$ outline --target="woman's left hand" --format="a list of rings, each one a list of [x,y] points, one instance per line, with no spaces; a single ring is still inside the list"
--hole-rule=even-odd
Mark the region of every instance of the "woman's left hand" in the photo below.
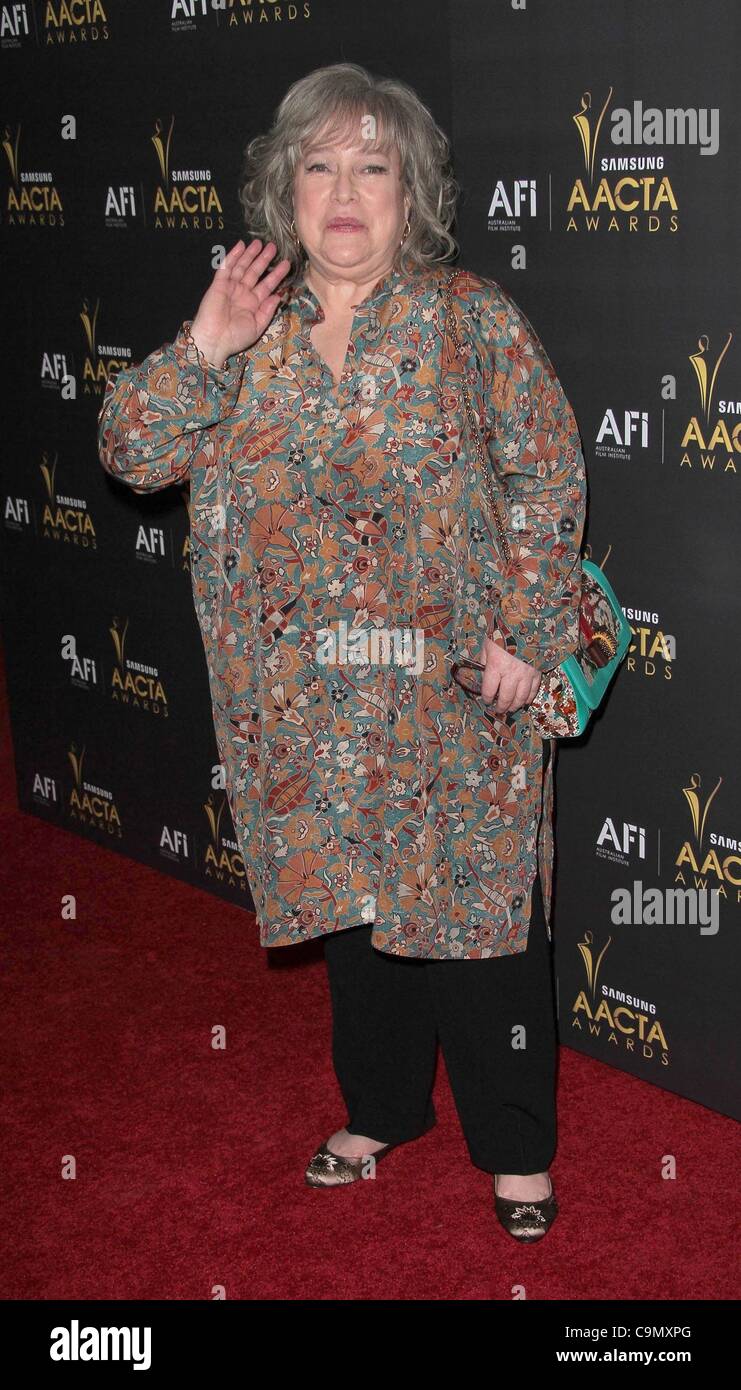
[[[485,637],[483,658],[486,662],[486,668],[482,675],[481,693],[483,701],[488,704],[496,698],[495,708],[498,713],[513,712],[531,702],[537,693],[541,680],[541,672],[530,665],[511,655],[498,642]]]

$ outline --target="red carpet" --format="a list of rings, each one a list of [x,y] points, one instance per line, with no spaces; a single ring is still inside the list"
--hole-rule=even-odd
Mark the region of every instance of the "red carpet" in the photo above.
[[[513,1285],[524,1285],[527,1299],[728,1299],[739,1296],[731,1230],[737,1227],[739,1128],[733,1121],[563,1048],[560,1067],[558,1152],[552,1171],[562,1213],[541,1246],[519,1247],[498,1227],[491,1205],[491,1178],[470,1164],[440,1059],[435,1096],[439,1125],[421,1140],[393,1152],[378,1169],[377,1180],[326,1193],[305,1188],[302,1171],[317,1144],[346,1120],[329,1055],[329,1001],[321,953],[312,945],[268,954],[259,946],[253,920],[246,912],[16,810],[12,747],[4,713],[0,794],[6,926],[2,954],[5,1234],[0,1297],[7,1299],[210,1299],[221,1285],[229,1299],[511,1299]],[[77,921],[61,920],[61,899],[68,893],[77,898]],[[660,1179],[665,1154],[676,1156],[677,1181]],[[211,1049],[211,1029],[226,1028],[226,1050]],[[62,1180],[62,1164],[68,1154],[76,1159],[76,1180]]]

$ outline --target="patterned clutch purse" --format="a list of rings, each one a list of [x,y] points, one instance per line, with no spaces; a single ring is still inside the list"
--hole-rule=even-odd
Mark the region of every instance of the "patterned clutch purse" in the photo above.
[[[538,691],[527,708],[535,728],[544,739],[575,737],[583,732],[593,711],[598,707],[625,655],[631,640],[631,630],[616,596],[601,568],[590,560],[581,559],[582,573],[578,648],[558,666],[543,673]],[[509,565],[511,560],[509,545],[497,498],[494,468],[481,439],[466,380],[463,375],[462,384],[466,415],[475,447],[475,455],[495,522],[503,555]],[[454,663],[453,676],[470,694],[481,695],[481,676],[486,663],[464,660]],[[459,357],[467,356],[457,329],[457,317],[453,295],[456,271],[448,278],[443,291],[452,337]]]

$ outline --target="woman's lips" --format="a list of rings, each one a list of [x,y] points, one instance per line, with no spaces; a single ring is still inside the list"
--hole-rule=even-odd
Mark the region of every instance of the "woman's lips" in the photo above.
[[[356,222],[347,222],[333,221],[328,224],[328,230],[345,231],[355,231],[362,230],[363,224]]]

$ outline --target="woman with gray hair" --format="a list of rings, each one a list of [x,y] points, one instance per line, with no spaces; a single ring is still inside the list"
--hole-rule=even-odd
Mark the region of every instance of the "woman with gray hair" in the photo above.
[[[555,1084],[556,1036],[550,933],[554,741],[540,739],[527,713],[542,675],[576,649],[586,482],[577,424],[546,352],[526,318],[497,282],[467,271],[450,278],[456,193],[448,141],[411,87],[344,62],[311,73],[288,89],[269,132],[250,141],[240,195],[250,239],[228,250],[196,312],[169,342],[109,381],[99,417],[99,454],[106,470],[142,493],[189,480],[193,596],[207,661],[216,739],[264,947],[323,937],[332,1008],[332,1056],[349,1117],[314,1153],[304,1176],[312,1187],[335,1187],[373,1174],[379,1158],[435,1125],[432,1090],[439,1039],[471,1161],[494,1176],[493,1203],[502,1226],[519,1241],[542,1238],[558,1212],[549,1170],[556,1143]],[[506,565],[475,458],[483,442],[511,529]],[[477,689],[466,674],[478,656],[486,663]]]

